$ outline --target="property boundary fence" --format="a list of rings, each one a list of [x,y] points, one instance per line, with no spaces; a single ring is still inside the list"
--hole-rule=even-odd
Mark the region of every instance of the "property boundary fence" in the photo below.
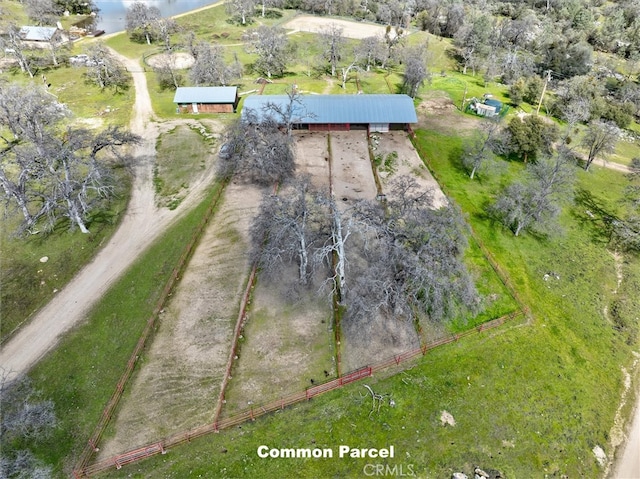
[[[528,307],[523,301],[517,292],[508,275],[501,268],[489,250],[481,239],[471,225],[469,225],[472,239],[480,249],[492,268],[496,273],[503,284],[517,303],[522,312],[528,317],[530,316],[530,311]],[[416,134],[413,130],[410,125],[407,125],[407,130],[414,146],[425,163],[428,169],[444,193],[451,201],[453,197],[451,192],[441,180],[438,174],[434,169],[430,159],[416,140]]]
[[[388,358],[378,363],[358,369],[345,375],[287,396],[264,405],[250,408],[230,417],[173,435],[163,439],[89,465],[85,464],[79,465],[74,472],[74,477],[78,479],[91,476],[113,468],[119,469],[124,465],[142,460],[158,454],[164,454],[171,448],[199,437],[226,429],[275,411],[306,400],[310,400],[314,397],[372,376],[376,372],[398,366],[419,356],[425,355],[428,351],[445,344],[456,342],[465,337],[495,328],[522,315],[521,310],[485,323],[463,333],[448,336],[438,339],[414,349]]]
[[[144,329],[131,355],[126,367],[91,436],[79,457],[74,476],[79,477],[76,471],[82,471],[90,461],[93,455],[97,450],[98,444],[123,394],[125,387],[129,380],[148,339],[155,326],[158,316],[164,307],[168,297],[177,283],[189,260],[195,247],[212,215],[226,185],[222,184],[205,213],[188,244],[185,248],[170,276],[159,298],[153,311],[147,321]]]

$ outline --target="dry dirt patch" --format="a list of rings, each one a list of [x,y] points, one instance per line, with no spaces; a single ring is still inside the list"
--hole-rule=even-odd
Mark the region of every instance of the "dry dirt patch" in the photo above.
[[[333,189],[337,203],[345,208],[360,200],[374,200],[377,194],[377,190],[369,157],[367,136],[366,131],[335,132],[331,132],[331,156],[332,160],[331,169]]]
[[[162,53],[148,57],[144,60],[150,67],[157,68],[166,65],[171,65],[177,69],[184,69],[192,67],[195,62],[195,58],[191,54],[184,52],[175,52],[173,53]]]
[[[446,92],[434,90],[428,93],[429,97],[424,99],[416,108],[419,121],[417,128],[433,130],[448,135],[456,135],[465,134],[478,128],[481,118],[459,112],[457,107],[452,101]]]
[[[343,36],[348,38],[359,39],[374,36],[384,36],[386,29],[385,27],[378,25],[328,18],[309,16],[304,15],[294,18],[282,26],[286,29],[315,33],[319,33],[325,30],[331,25],[335,25],[343,29]],[[393,31],[389,33],[393,36],[396,34]]]
[[[261,198],[261,190],[245,185],[231,184],[227,188],[223,205],[210,223],[165,311],[161,316],[159,328],[115,420],[115,437],[106,443],[100,457],[106,457],[177,432],[207,423],[212,420],[230,348],[240,300],[248,277],[249,224],[257,209]]]
[[[433,208],[438,208],[447,204],[447,200],[439,185],[424,164],[407,135],[407,133],[400,131],[392,131],[387,133],[376,133],[372,134],[372,143],[375,154],[380,154],[385,157],[393,152],[397,153],[397,159],[395,163],[396,171],[392,173],[383,172],[379,172],[379,176],[381,180],[384,192],[388,187],[389,181],[398,176],[402,175],[406,175],[415,179],[422,189],[432,191]]]

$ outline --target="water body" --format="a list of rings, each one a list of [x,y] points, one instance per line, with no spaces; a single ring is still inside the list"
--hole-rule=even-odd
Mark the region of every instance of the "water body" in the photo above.
[[[100,9],[97,25],[97,29],[103,30],[107,33],[114,33],[125,29],[125,21],[126,11],[135,0],[94,0],[95,5]],[[157,7],[161,12],[163,17],[168,17],[183,13],[206,6],[217,3],[221,0],[141,0],[150,7]]]

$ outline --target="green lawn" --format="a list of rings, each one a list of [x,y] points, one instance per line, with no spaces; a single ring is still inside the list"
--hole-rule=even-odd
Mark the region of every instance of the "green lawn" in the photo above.
[[[204,167],[212,146],[216,141],[212,139],[207,139],[195,128],[182,124],[163,134],[158,138],[156,148],[157,153],[156,160],[156,167],[154,171],[154,182],[156,189],[156,194],[160,203],[173,209],[179,205],[191,183],[199,174]]]

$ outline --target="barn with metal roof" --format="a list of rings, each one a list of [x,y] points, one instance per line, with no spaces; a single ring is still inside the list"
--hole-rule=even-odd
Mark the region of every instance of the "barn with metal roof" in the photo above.
[[[227,87],[181,87],[177,88],[174,98],[174,103],[176,103],[179,112],[188,113],[228,113],[235,112],[238,102],[238,94],[237,87],[233,86]]]
[[[407,125],[418,122],[413,100],[408,95],[381,94],[362,94],[360,95],[300,95],[299,100],[292,103],[287,95],[274,95],[268,96],[256,95],[247,97],[244,101],[243,110],[243,118],[247,118],[246,110],[251,110],[260,118],[270,114],[274,110],[268,106],[272,105],[281,111],[286,111],[291,103],[293,111],[291,117],[295,128],[324,131],[329,130],[340,130],[363,129],[382,132],[392,129],[406,129]]]

